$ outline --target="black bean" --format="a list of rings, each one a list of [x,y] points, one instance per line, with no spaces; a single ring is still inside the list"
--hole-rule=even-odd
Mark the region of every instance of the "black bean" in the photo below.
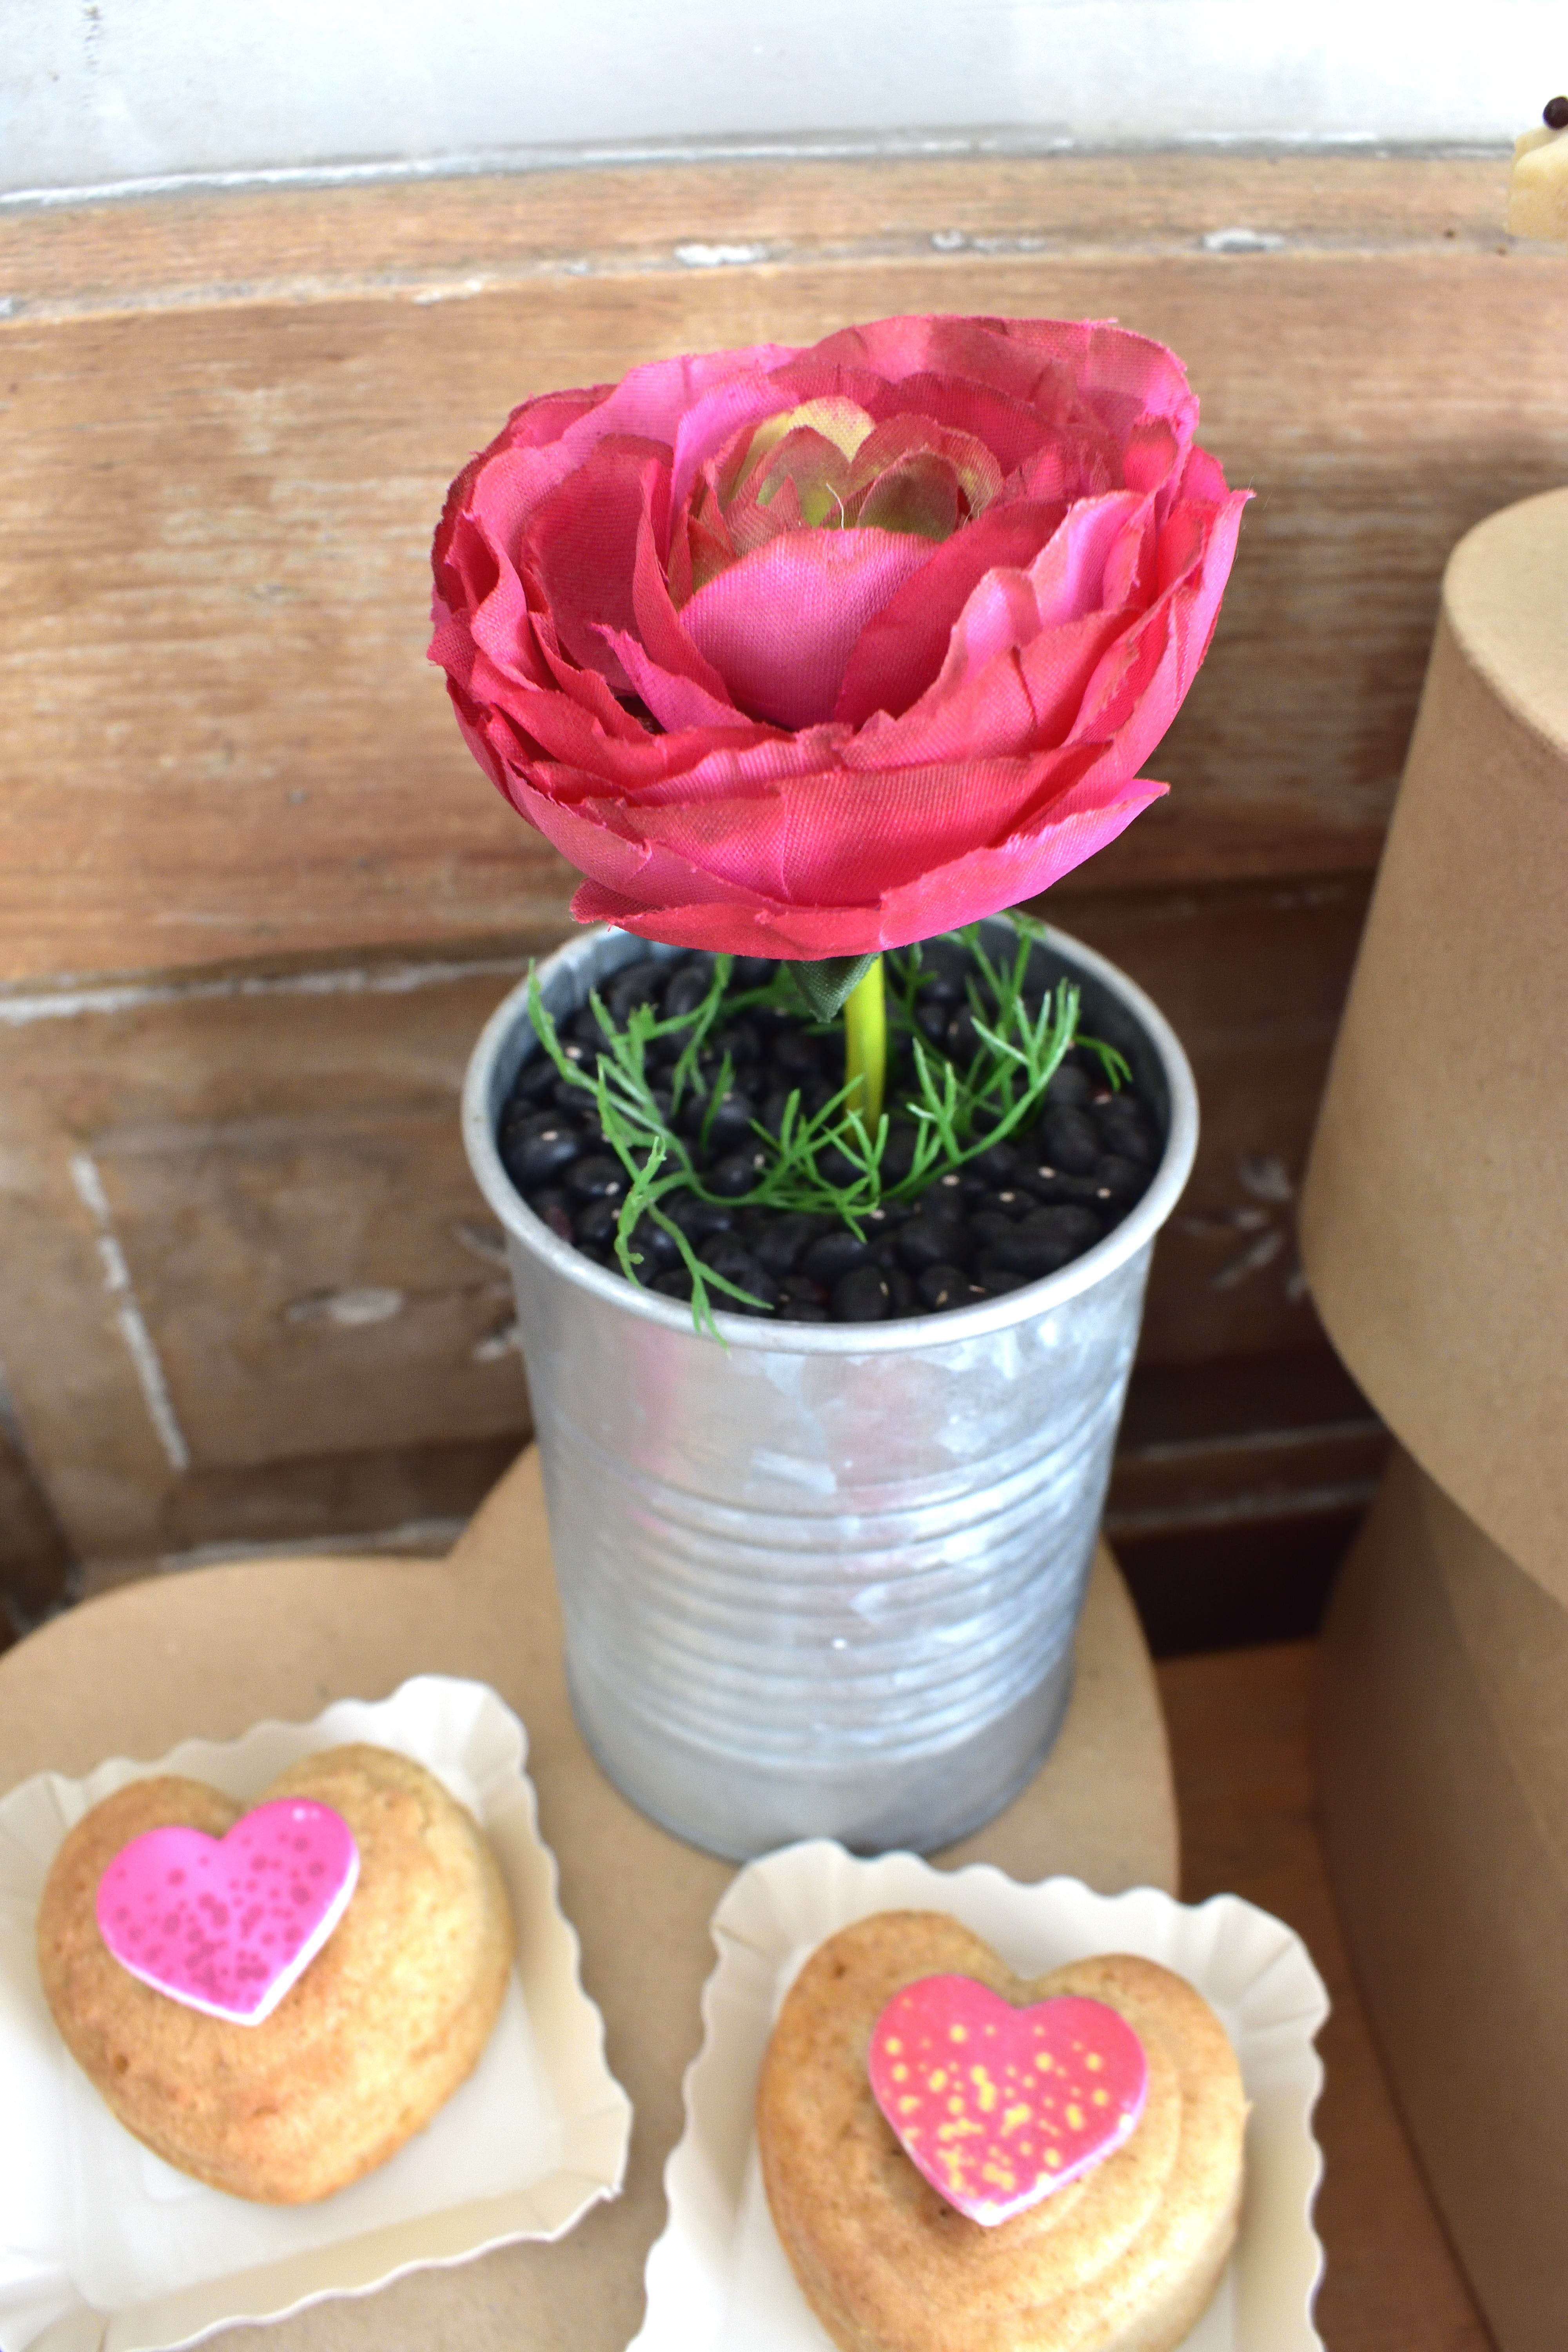
[[[733,1065],[753,1064],[761,1060],[763,1053],[762,1041],[754,1024],[742,1018],[714,1033],[710,1043],[721,1058],[727,1054]]]
[[[712,974],[710,965],[687,963],[678,968],[667,986],[661,1009],[665,1020],[684,1018],[693,1013],[705,999],[711,985]]]
[[[735,991],[750,991],[765,987],[773,981],[777,970],[776,960],[760,957],[740,957],[735,960],[732,969],[731,986]]]
[[[581,1202],[601,1199],[618,1200],[624,1196],[629,1181],[626,1171],[619,1162],[607,1155],[593,1154],[575,1160],[566,1172],[566,1190],[574,1200]]]
[[[1044,1101],[1047,1108],[1081,1108],[1089,1103],[1093,1089],[1090,1078],[1085,1071],[1069,1061],[1065,1061],[1053,1075],[1045,1090]]]
[[[763,1267],[777,1279],[791,1276],[805,1249],[822,1233],[822,1221],[805,1213],[789,1213],[763,1224],[754,1244],[755,1253]]]
[[[633,1009],[656,999],[666,985],[668,967],[655,958],[643,958],[625,967],[614,976],[606,989],[601,992],[607,1009],[617,1027],[624,1028]]]
[[[520,1130],[503,1134],[498,1146],[502,1162],[515,1185],[525,1192],[562,1175],[583,1153],[585,1139],[579,1127],[555,1114],[542,1114],[542,1126],[531,1119],[524,1126],[535,1129],[532,1133]]]
[[[826,1293],[823,1286],[800,1275],[790,1274],[784,1276],[779,1284],[781,1309],[785,1307],[815,1306],[826,1308]]]
[[[689,1302],[693,1295],[693,1279],[689,1270],[682,1265],[657,1276],[651,1286],[659,1295]]]
[[[715,1162],[706,1172],[704,1181],[710,1190],[726,1198],[738,1198],[754,1190],[767,1163],[767,1154],[759,1145],[751,1149],[732,1151]]]
[[[822,1059],[821,1047],[818,1041],[799,1031],[784,1031],[773,1040],[770,1055],[773,1066],[791,1087],[818,1074]]]
[[[684,1108],[679,1124],[689,1137],[701,1138],[706,1134],[705,1149],[711,1154],[720,1157],[752,1140],[752,1124],[757,1111],[752,1097],[740,1088],[731,1088],[714,1104],[711,1097],[694,1098]]]
[[[646,1284],[657,1274],[666,1271],[681,1262],[679,1244],[671,1234],[646,1214],[638,1219],[629,1237],[628,1247],[635,1261],[641,1259],[637,1270],[641,1280]]]
[[[974,1204],[974,1210],[999,1213],[1016,1219],[1027,1214],[1037,1204],[1034,1193],[1021,1188],[986,1191]]]
[[[951,1058],[960,1066],[967,1066],[979,1049],[980,1042],[975,1031],[974,1015],[970,1006],[966,1003],[958,1008],[947,1022],[942,1041]]]
[[[1007,1295],[1027,1286],[1033,1277],[1003,1266],[992,1259],[983,1258],[975,1270],[975,1281],[985,1297],[998,1297]]]
[[[726,1203],[706,1201],[688,1192],[674,1192],[660,1202],[661,1211],[687,1238],[695,1244],[719,1233],[731,1231],[736,1213]]]
[[[1083,1175],[1091,1173],[1103,1150],[1096,1122],[1088,1111],[1068,1106],[1048,1108],[1039,1121],[1036,1137],[1040,1161],[1062,1173]]]
[[[783,1299],[774,1311],[775,1319],[804,1323],[826,1324],[833,1319],[829,1309],[826,1305],[808,1300]]]
[[[905,1317],[920,1311],[913,1282],[908,1274],[895,1265],[883,1269],[889,1297],[890,1313],[895,1317]]]
[[[916,1024],[929,1042],[940,1047],[946,1045],[949,1022],[952,1016],[951,998],[944,996],[939,998],[933,995],[920,1003],[915,1011]]]
[[[868,1235],[872,1263],[886,1273],[900,1265],[897,1233],[883,1232],[873,1236]]]
[[[1098,1198],[1096,1180],[1092,1174],[1086,1176],[1068,1175],[1047,1166],[1028,1171],[1026,1187],[1037,1201],[1050,1203],[1090,1203]]]
[[[806,1248],[798,1262],[798,1272],[830,1289],[847,1274],[868,1264],[871,1254],[868,1242],[843,1228],[825,1234]]]
[[[1141,1127],[1134,1127],[1123,1120],[1101,1125],[1102,1150],[1107,1153],[1135,1161],[1150,1173],[1158,1166],[1162,1154],[1161,1145]]]
[[[1129,1206],[1142,1196],[1152,1181],[1152,1171],[1148,1164],[1118,1153],[1107,1153],[1098,1163],[1095,1173],[1097,1190],[1100,1197],[1122,1208]]]
[[[987,1269],[1003,1268],[1036,1281],[1055,1273],[1079,1253],[1073,1244],[1055,1235],[1018,1228],[983,1256],[978,1268],[981,1280],[987,1280]]]
[[[573,1015],[563,1033],[563,1037],[582,1046],[596,1060],[605,1041],[605,1029],[592,1005],[585,1005]]]
[[[889,1186],[900,1182],[913,1169],[919,1129],[911,1122],[891,1121],[880,1165],[882,1183]]]
[[[977,1209],[967,1219],[967,1230],[973,1242],[983,1248],[994,1248],[1011,1235],[1016,1229],[1016,1221],[1005,1212],[983,1209]]]
[[[591,1200],[586,1206],[580,1208],[573,1220],[573,1234],[579,1244],[589,1244],[612,1249],[619,1223],[620,1202],[617,1199],[602,1197]]]
[[[818,1176],[827,1182],[837,1186],[845,1186],[854,1181],[860,1172],[858,1164],[837,1146],[829,1145],[816,1153],[816,1166]]]
[[[1017,1150],[1008,1142],[991,1146],[977,1155],[970,1164],[975,1173],[984,1178],[988,1186],[999,1189],[1011,1185],[1020,1177],[1026,1163]]]
[[[915,1290],[921,1306],[928,1311],[940,1312],[974,1303],[986,1294],[959,1267],[952,1264],[939,1265],[927,1268],[915,1278]]]
[[[521,1066],[514,1080],[507,1109],[521,1102],[538,1107],[549,1098],[559,1078],[555,1063],[546,1055],[541,1053]]]
[[[1089,1209],[1077,1204],[1049,1204],[1034,1211],[1018,1229],[1021,1234],[1047,1236],[1062,1244],[1070,1255],[1078,1255],[1100,1240],[1103,1229],[1101,1218]]]
[[[572,1208],[565,1192],[558,1187],[540,1187],[525,1195],[529,1206],[559,1239],[570,1242],[574,1238]]]
[[[739,1236],[730,1234],[716,1235],[703,1244],[699,1254],[704,1264],[752,1296],[761,1305],[752,1307],[722,1292],[715,1301],[727,1311],[753,1313],[770,1308],[778,1297],[778,1286]]]
[[[889,1277],[874,1265],[862,1265],[845,1274],[833,1286],[831,1297],[832,1318],[841,1322],[870,1322],[887,1318],[892,1309]]]
[[[969,1255],[971,1246],[963,1227],[952,1218],[928,1214],[916,1217],[901,1228],[896,1237],[899,1258],[905,1269],[918,1276],[931,1267],[950,1267]]]

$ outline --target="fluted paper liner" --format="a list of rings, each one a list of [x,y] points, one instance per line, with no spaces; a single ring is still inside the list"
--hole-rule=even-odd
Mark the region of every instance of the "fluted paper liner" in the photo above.
[[[669,2223],[647,2259],[647,2318],[630,2352],[832,2352],[830,2344],[801,2295],[772,2224],[755,2153],[752,2121],[757,2076],[777,2006],[806,1956],[837,1929],[880,1909],[934,1908],[949,1912],[987,1940],[1017,1973],[1037,1977],[1071,1959],[1110,1950],[1141,1954],[1185,1976],[1215,2007],[1237,2050],[1249,2103],[1242,2230],[1226,2280],[1182,2352],[1322,2352],[1310,2313],[1322,2259],[1310,2216],[1321,2164],[1310,2123],[1322,2077],[1312,2040],[1328,2013],[1327,1994],[1299,1937],[1280,1922],[1239,1898],[1224,1895],[1194,1908],[1147,1886],[1107,1896],[1067,1876],[1023,1885],[985,1863],[946,1873],[907,1853],[862,1861],[829,1840],[796,1844],[746,1867],[721,1901],[712,1921],[718,1960],[703,1994],[704,2045],[686,2075],[686,2128],[665,2169]]]
[[[601,2020],[579,1982],[576,1937],[556,1905],[554,1863],[540,1840],[521,1725],[493,1692],[476,1683],[427,1675],[376,1703],[340,1700],[310,1724],[261,1723],[237,1742],[186,1740],[156,1763],[107,1762],[81,1781],[42,1773],[0,1799],[0,2345],[7,2352],[137,2352],[187,2341],[229,2322],[274,2318],[325,2295],[361,2293],[412,2268],[465,2261],[494,2244],[561,2236],[597,2200],[618,2191],[629,2141],[630,2105],[605,2064]],[[365,2179],[313,2205],[257,2206],[203,2185],[157,2158],[121,2126],[60,2044],[39,1989],[33,1942],[37,1903],[51,1860],[66,1832],[95,1803],[129,1781],[166,1770],[205,1780],[243,1801],[304,1753],[360,1739],[395,1749],[423,1762],[480,1822],[500,1862],[518,1928],[519,1956],[502,2012],[477,2069],[422,2132]]]
[[[1314,1299],[1337,1350],[1410,1453],[1503,1549],[1568,1604],[1568,488],[1527,500],[1489,518],[1463,539],[1449,561],[1430,670],[1322,1107],[1300,1212],[1303,1259]]]
[[[1322,1648],[1317,1745],[1319,1796],[1334,1888],[1358,1975],[1404,2115],[1457,2248],[1502,2352],[1560,2352],[1568,2339],[1568,2267],[1562,2253],[1568,2175],[1568,1615],[1401,1451],[1343,1572]]]

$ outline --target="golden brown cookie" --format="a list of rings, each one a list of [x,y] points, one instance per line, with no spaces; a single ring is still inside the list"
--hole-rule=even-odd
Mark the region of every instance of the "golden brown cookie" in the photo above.
[[[496,1858],[471,1817],[422,1766],[386,1749],[361,1744],[312,1754],[283,1773],[255,1801],[305,1795],[334,1808],[349,1824],[360,1852],[359,1879],[338,1927],[270,2016],[258,2026],[228,2021],[178,2002],[132,1976],[105,1948],[94,1914],[98,1882],[110,1859],[143,1831],[177,1822],[221,1837],[246,1810],[205,1784],[171,1776],[132,1782],[97,1806],[69,1832],[53,1864],[40,1905],[37,1938],[42,1987],[66,2044],[123,2125],[163,2158],[216,2188],[268,2203],[298,2203],[324,2197],[381,2164],[424,2126],[476,2065],[501,2006],[515,1946],[510,1913]]]
[[[785,1999],[767,2051],[757,2095],[757,2135],[764,2184],[778,2232],[805,2297],[840,2352],[1172,2352],[1210,2301],[1226,2263],[1239,2219],[1246,2103],[1235,2054],[1213,2011],[1185,1980],[1145,1959],[1117,1954],[1073,1963],[1031,1983],[1016,1978],[982,1940],[945,1914],[901,1911],[877,1915],[839,1932],[811,1956]],[[951,1973],[973,1978],[1017,2006],[1070,1993],[1104,2002],[1125,2017],[1144,2043],[1150,2078],[1142,2116],[1129,2137],[1091,2171],[994,2228],[961,2215],[915,2169],[875,2102],[866,2066],[876,2020],[895,1992],[924,1977]]]

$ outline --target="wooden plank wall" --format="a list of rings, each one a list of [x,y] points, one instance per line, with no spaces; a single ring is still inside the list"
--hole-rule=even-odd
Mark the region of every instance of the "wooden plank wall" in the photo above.
[[[1211,663],[1156,762],[1173,795],[1052,898],[1055,918],[1110,951],[1162,998],[1194,1053],[1206,1115],[1198,1173],[1161,1252],[1111,1519],[1166,1642],[1279,1629],[1375,1476],[1380,1435],[1318,1335],[1295,1268],[1290,1202],[1420,682],[1445,552],[1479,516],[1568,473],[1560,259],[1501,236],[1505,165],[1494,160],[1152,158],[648,168],[115,204],[0,222],[0,1579],[22,1615],[83,1563],[456,1521],[527,1426],[495,1236],[461,1165],[454,1106],[468,1044],[529,952],[563,932],[571,877],[500,804],[464,753],[424,654],[427,538],[447,479],[525,394],[616,376],[641,358],[732,341],[810,340],[847,320],[911,309],[1116,316],[1177,346],[1204,400],[1204,440],[1257,492]]]

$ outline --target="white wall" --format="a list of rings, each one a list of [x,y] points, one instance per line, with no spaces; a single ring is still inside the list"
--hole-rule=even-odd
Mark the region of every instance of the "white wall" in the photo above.
[[[448,169],[552,158],[552,152],[772,142],[879,146],[919,131],[961,141],[989,131],[1034,146],[1213,141],[1499,144],[1538,118],[1542,102],[1568,80],[1568,6],[1561,0],[0,0],[0,193],[55,192],[198,175],[381,167]]]

